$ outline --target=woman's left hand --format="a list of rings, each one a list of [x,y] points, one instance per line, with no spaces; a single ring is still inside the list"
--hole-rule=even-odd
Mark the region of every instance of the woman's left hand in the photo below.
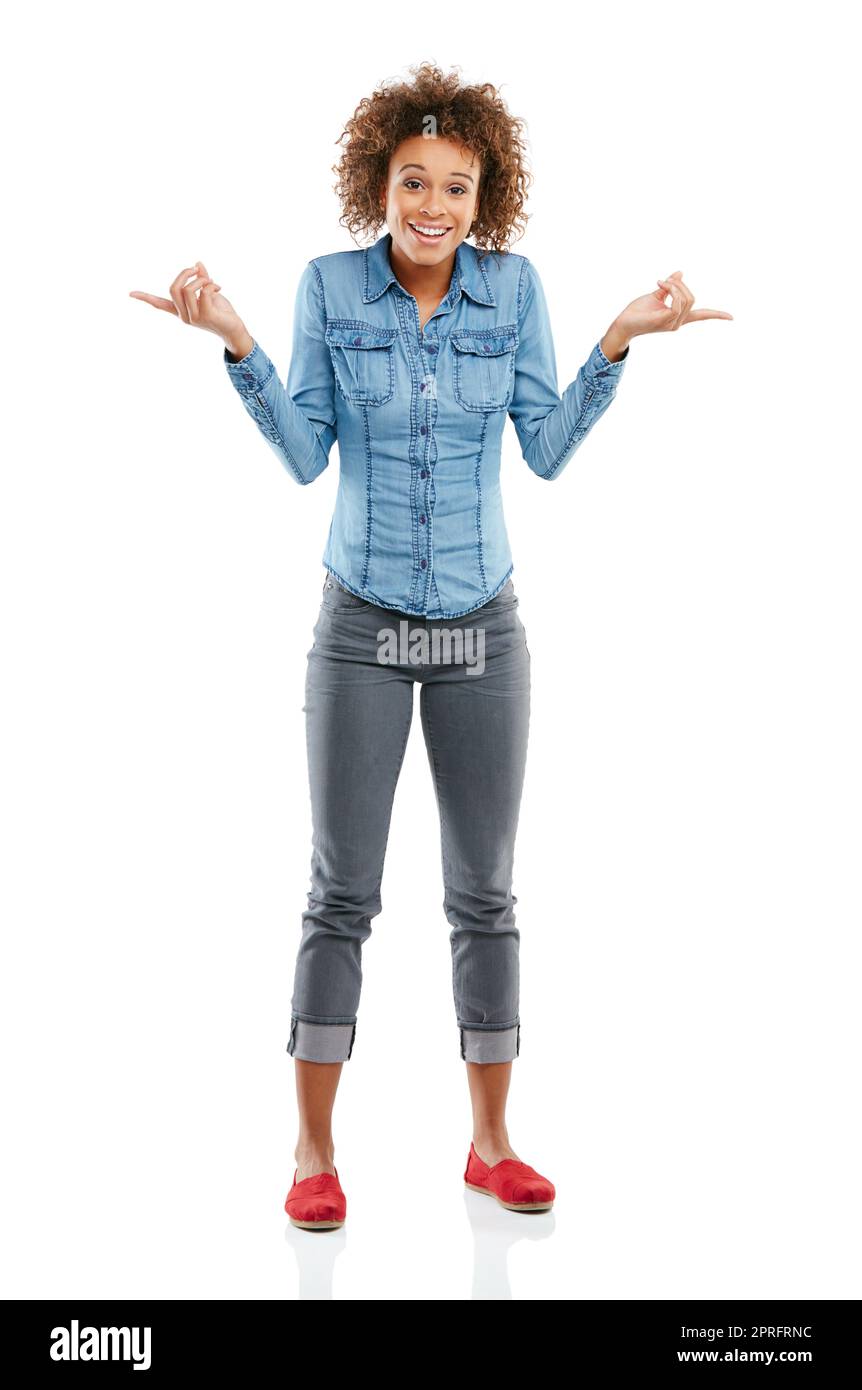
[[[732,320],[733,315],[728,312],[710,309],[693,310],[695,297],[682,278],[682,271],[676,271],[666,280],[657,280],[658,289],[631,302],[616,319],[613,328],[624,341],[643,334],[670,331],[674,331],[688,323],[710,319],[721,319]],[[664,301],[667,296],[671,296],[672,304],[668,307]]]

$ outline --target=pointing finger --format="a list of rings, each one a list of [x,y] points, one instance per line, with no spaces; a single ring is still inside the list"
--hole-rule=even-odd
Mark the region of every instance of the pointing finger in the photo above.
[[[151,295],[145,292],[131,291],[129,297],[134,297],[151,304],[155,307],[179,316],[176,307],[172,301],[157,296]]]

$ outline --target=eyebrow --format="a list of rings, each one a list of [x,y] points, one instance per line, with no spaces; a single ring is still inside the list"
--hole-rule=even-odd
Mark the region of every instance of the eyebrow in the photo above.
[[[409,163],[402,166],[397,172],[399,174],[408,168],[415,168],[427,172],[426,166],[414,163]],[[450,173],[449,177],[456,177],[468,180],[473,184],[474,181],[471,175],[458,171]]]

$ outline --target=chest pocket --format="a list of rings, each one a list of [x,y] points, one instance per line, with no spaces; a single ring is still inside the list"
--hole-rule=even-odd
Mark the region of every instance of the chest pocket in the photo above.
[[[503,410],[510,404],[513,392],[515,359],[519,338],[516,324],[493,329],[453,331],[449,336],[453,351],[454,390],[456,399],[463,408],[470,411]]]
[[[333,365],[337,387],[346,401],[356,404],[378,406],[388,402],[394,394],[394,346],[399,329],[381,327],[354,320],[333,320],[328,323],[325,334]]]

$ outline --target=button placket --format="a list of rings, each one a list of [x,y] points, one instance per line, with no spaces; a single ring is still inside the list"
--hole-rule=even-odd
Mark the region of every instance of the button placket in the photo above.
[[[418,516],[418,525],[427,529],[423,532],[425,549],[430,549],[431,542],[430,521],[430,504],[427,497],[431,471],[429,446],[433,446],[433,428],[436,397],[436,366],[438,358],[438,345],[428,331],[428,326],[434,320],[429,320],[424,330],[419,322],[418,307],[414,299],[414,310],[420,359],[423,375],[419,388],[424,410],[425,420],[420,426],[419,432],[425,443],[425,461],[428,466],[421,469],[420,477],[426,484],[423,509]],[[429,561],[426,555],[420,555],[419,566],[422,571],[427,570]]]

